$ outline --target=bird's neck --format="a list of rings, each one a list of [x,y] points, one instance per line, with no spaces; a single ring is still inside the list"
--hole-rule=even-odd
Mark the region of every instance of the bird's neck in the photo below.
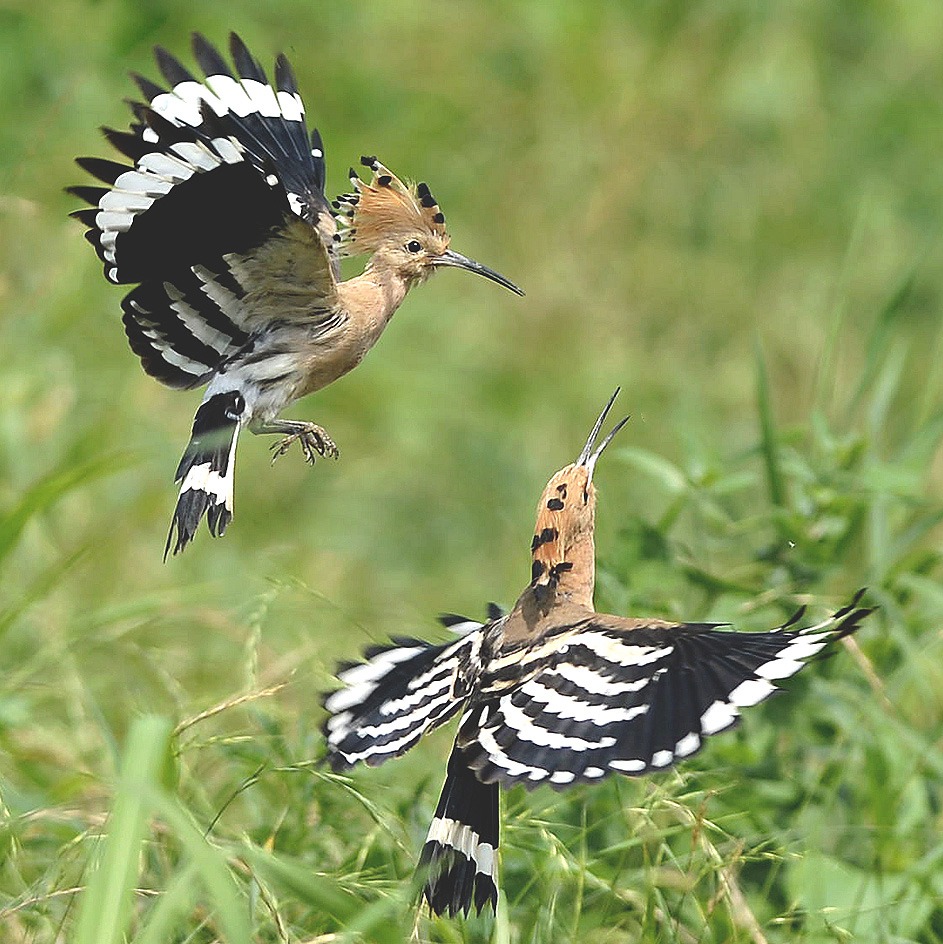
[[[556,597],[560,600],[592,609],[595,583],[595,551],[593,535],[588,534],[566,549],[566,561],[573,564],[572,568],[559,575],[557,581]]]
[[[562,625],[569,625],[589,618],[593,612],[593,594],[595,569],[593,538],[589,536],[564,548],[556,542],[548,542],[534,553],[532,567],[533,580],[519,598],[509,620],[503,625],[501,643],[512,647],[527,643],[557,629]]]
[[[592,608],[595,579],[595,548],[592,528],[575,535],[569,534],[539,520],[532,546],[532,588],[538,598],[542,598],[548,607],[566,603]]]
[[[341,305],[356,321],[373,326],[376,331],[382,331],[404,299],[410,287],[409,283],[391,268],[371,261],[366,267],[363,273],[338,284],[337,290]]]
[[[377,253],[369,260],[364,270],[363,276],[382,288],[392,301],[392,310],[399,306],[414,283],[398,269],[392,265],[383,254]]]

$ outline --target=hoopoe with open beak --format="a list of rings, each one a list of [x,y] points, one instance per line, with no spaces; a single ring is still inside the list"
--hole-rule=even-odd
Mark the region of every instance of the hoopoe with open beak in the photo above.
[[[277,458],[297,439],[308,463],[318,456],[338,457],[337,447],[321,425],[277,418],[289,403],[325,387],[355,367],[374,344],[409,291],[441,267],[456,267],[484,276],[520,295],[524,293],[505,277],[451,249],[444,216],[426,184],[406,185],[373,156],[360,159],[373,175],[367,183],[351,168],[352,191],[327,202],[323,142],[316,129],[308,137],[304,108],[291,67],[283,55],[277,58],[273,84],[236,34],[229,36],[234,70],[205,38],[195,33],[192,48],[206,79],[198,79],[164,49],[156,47],[156,61],[169,89],[134,74],[145,102],[130,102],[135,118],[128,133],[103,128],[107,140],[133,164],[81,157],[77,163],[107,186],[69,188],[92,207],[73,214],[89,227],[86,235],[102,260],[107,279],[116,284],[139,283],[122,301],[124,329],[146,372],[171,388],[207,387],[175,478],[181,486],[164,553],[178,553],[191,541],[204,515],[213,536],[221,535],[232,518],[234,453],[240,429],[283,435],[273,448]],[[340,256],[369,254],[363,274],[344,281],[339,280]]]
[[[597,447],[598,436],[615,394],[598,419],[577,461],[554,474],[540,497],[532,545],[532,580],[508,615],[492,610],[485,625],[455,615],[441,618],[460,638],[438,646],[410,638],[366,651],[365,662],[343,665],[337,673],[342,687],[325,698],[328,758],[339,771],[361,762],[374,766],[404,753],[424,734],[462,710],[463,714],[448,763],[446,779],[421,856],[420,868],[425,870],[424,896],[433,913],[453,915],[497,903],[496,862],[499,834],[498,785],[567,787],[580,782],[597,782],[610,773],[637,775],[661,771],[701,750],[705,738],[736,725],[742,708],[760,703],[777,690],[776,681],[792,676],[837,640],[857,630],[871,608],[858,606],[863,590],[846,606],[818,625],[797,630],[802,611],[773,631],[747,633],[721,630],[722,624],[673,622],[599,614],[592,608],[595,577],[594,525],[596,501],[593,473],[600,455],[629,418],[621,420]]]

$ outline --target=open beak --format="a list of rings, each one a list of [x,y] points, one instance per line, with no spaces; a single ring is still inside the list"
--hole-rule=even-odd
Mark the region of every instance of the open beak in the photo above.
[[[592,450],[607,415],[619,393],[621,388],[617,388],[597,419],[592,431],[580,455],[575,464],[585,466],[588,471],[588,478],[591,482],[595,465],[599,457],[615,436],[628,421],[631,416],[627,416],[617,423],[595,450]]]
[[[483,276],[499,284],[520,296],[524,296],[525,292],[508,279],[491,269],[452,250],[447,250],[436,257],[431,261],[435,267],[457,267]]]

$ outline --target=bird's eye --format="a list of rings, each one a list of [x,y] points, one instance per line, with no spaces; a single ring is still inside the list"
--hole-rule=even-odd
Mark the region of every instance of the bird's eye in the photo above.
[[[412,240],[407,243],[405,247],[408,252],[413,253],[417,253],[421,251],[422,247],[418,240]]]

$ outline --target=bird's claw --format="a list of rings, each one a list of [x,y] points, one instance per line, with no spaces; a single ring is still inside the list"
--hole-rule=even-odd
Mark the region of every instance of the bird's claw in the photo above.
[[[310,464],[314,464],[317,457],[338,459],[339,455],[339,449],[331,438],[322,427],[312,424],[301,429],[290,433],[277,442],[271,448],[273,465],[276,460],[287,452],[293,442],[298,441],[301,447],[305,460]]]

